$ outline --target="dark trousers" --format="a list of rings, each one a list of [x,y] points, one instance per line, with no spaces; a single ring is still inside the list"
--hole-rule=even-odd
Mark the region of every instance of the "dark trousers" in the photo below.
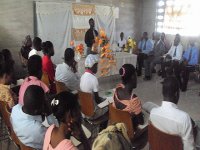
[[[151,55],[147,57],[144,61],[145,75],[145,77],[150,77],[151,79],[152,73],[151,63],[153,60],[153,55],[152,57]]]
[[[144,64],[144,60],[147,59],[148,56],[147,55],[143,53],[139,53],[137,57],[137,74],[139,77],[142,73],[142,68]]]
[[[189,80],[189,76],[190,72],[194,72],[195,70],[195,66],[193,65],[186,65],[182,64],[181,69],[182,84],[182,88],[181,86],[182,91],[186,91],[187,89],[187,85]]]
[[[179,82],[180,87],[182,87],[181,74],[181,66],[179,62],[180,61],[173,60],[165,62],[163,58],[161,61],[161,63],[162,77],[171,76],[174,74]]]

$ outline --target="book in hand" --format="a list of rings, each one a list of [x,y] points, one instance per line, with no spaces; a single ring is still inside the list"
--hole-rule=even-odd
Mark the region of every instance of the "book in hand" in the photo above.
[[[113,102],[113,97],[107,97],[104,101],[98,104],[98,105],[99,108],[103,108],[107,106],[111,103]]]

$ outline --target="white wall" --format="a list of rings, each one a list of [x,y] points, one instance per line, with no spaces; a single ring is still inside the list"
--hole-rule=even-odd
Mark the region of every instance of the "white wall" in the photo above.
[[[20,62],[19,61],[18,53],[20,49],[22,41],[27,34],[34,36],[34,24],[35,26],[34,17],[34,0],[0,0],[0,49],[6,48],[11,50],[12,53],[16,62],[16,66],[17,74],[19,75],[23,74]],[[126,36],[133,35],[137,38],[140,36],[141,22],[142,9],[141,0],[85,0],[81,0],[81,2],[90,3],[95,3],[109,5],[113,5],[120,8],[119,15],[119,19],[116,20],[116,34],[118,40],[119,32],[123,31]],[[59,1],[57,0],[39,0],[42,1]],[[124,1],[124,6],[121,5],[121,1]],[[72,0],[73,3],[76,0]],[[69,0],[64,0],[67,1]]]
[[[156,6],[157,0],[142,0],[142,22],[141,35],[144,32],[148,32],[149,36],[150,38],[152,34],[155,30],[155,26],[156,14]]]

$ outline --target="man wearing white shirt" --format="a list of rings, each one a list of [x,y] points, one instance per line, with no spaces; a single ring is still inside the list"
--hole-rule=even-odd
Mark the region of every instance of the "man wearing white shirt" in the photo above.
[[[179,98],[179,84],[176,78],[174,77],[166,77],[168,78],[164,79],[162,91],[164,100],[163,101],[161,106],[156,108],[153,108],[150,113],[150,120],[153,125],[160,130],[168,134],[179,135],[182,139],[184,150],[194,150],[195,148],[194,143],[193,128],[190,116],[185,112],[179,109],[178,109],[177,105]]]
[[[173,45],[171,47],[169,51],[165,54],[163,60],[162,58],[161,64],[162,76],[163,78],[166,77],[166,67],[168,67],[168,75],[170,75],[174,72],[175,75],[179,82],[181,88],[181,80],[180,73],[181,69],[180,66],[180,62],[182,58],[183,52],[183,47],[181,43],[180,42],[180,35],[178,34],[176,34]],[[166,60],[169,59],[169,61]]]
[[[126,40],[124,38],[124,33],[122,31],[120,34],[120,40],[118,42],[118,46],[120,49],[120,51],[123,51],[125,47],[126,43]]]
[[[34,55],[37,55],[42,56],[43,55],[41,50],[42,48],[41,47],[42,41],[39,37],[35,37],[33,40],[33,47],[31,51],[29,53],[28,58],[29,58]]]
[[[181,43],[180,42],[180,35],[178,34],[176,34],[173,45],[171,47],[169,51],[164,55],[169,55],[173,58],[171,59],[174,60],[180,61],[182,57],[183,53],[183,47]]]

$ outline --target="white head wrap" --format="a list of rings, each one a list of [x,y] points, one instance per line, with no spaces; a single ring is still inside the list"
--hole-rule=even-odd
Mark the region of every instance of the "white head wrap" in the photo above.
[[[92,54],[89,54],[86,59],[85,62],[85,67],[87,68],[91,68],[96,62],[97,64],[99,60],[99,56],[95,54],[96,55]]]

